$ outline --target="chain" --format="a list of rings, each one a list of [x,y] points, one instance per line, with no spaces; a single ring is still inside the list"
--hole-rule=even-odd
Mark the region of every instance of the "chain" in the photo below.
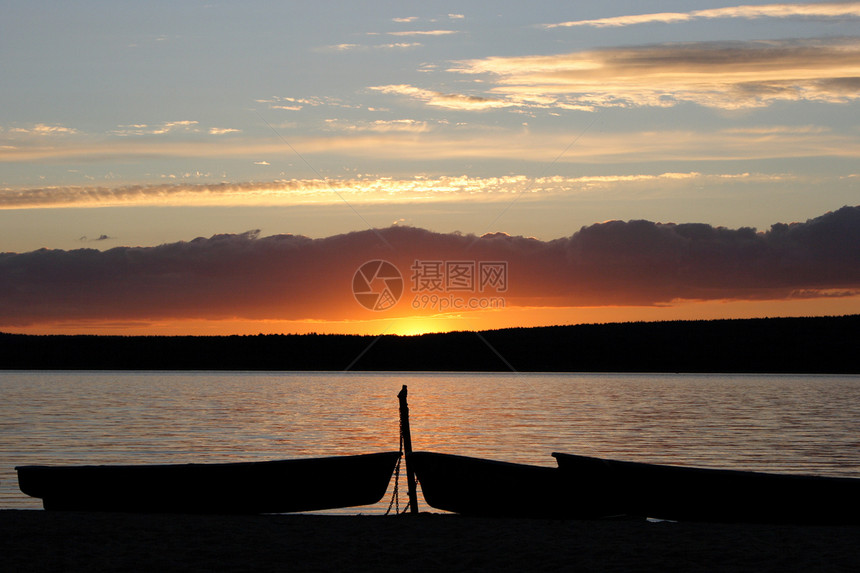
[[[395,468],[395,482],[391,500],[387,509],[385,513],[386,516],[390,514],[393,505],[395,509],[395,515],[399,515],[399,495],[398,491],[399,479],[400,468],[402,457],[397,461]]]
[[[401,456],[396,463],[395,470],[394,486],[391,500],[385,514],[386,516],[390,514],[393,506],[395,509],[395,515],[400,515],[399,504],[399,479],[401,463],[403,459],[403,442],[402,419],[400,425],[400,440],[399,449]],[[408,502],[404,512],[405,513],[409,506]]]

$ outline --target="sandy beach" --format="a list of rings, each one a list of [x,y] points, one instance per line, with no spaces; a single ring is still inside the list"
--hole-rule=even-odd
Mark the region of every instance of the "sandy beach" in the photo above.
[[[813,527],[650,522],[629,520],[607,521],[485,519],[426,513],[413,516],[340,516],[316,515],[210,516],[112,514],[7,510],[0,511],[0,570],[36,573],[54,571],[400,571],[759,571],[860,571],[860,527]]]

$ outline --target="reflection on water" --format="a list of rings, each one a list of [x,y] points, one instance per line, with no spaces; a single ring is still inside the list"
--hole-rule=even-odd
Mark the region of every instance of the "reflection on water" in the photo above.
[[[860,477],[860,442],[855,429],[860,416],[860,376],[829,376],[561,374],[363,373],[113,372],[1,372],[0,387],[0,508],[39,508],[41,503],[18,492],[14,466],[25,464],[179,463],[295,458],[396,450],[398,446],[397,392],[408,384],[414,448],[550,466],[556,465],[549,453],[558,451],[631,460],[705,466]]]

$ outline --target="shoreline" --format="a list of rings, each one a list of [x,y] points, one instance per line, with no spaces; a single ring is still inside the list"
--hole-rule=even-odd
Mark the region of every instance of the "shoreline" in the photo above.
[[[595,571],[857,571],[860,567],[860,526],[803,526],[655,522],[639,520],[546,520],[478,518],[432,513],[396,516],[362,515],[338,516],[299,514],[222,516],[56,512],[37,510],[0,510],[0,553],[4,570],[34,573],[53,571],[358,571],[477,571],[572,570]]]

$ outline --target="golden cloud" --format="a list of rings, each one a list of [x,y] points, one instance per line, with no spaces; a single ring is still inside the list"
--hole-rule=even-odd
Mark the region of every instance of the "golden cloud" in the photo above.
[[[392,121],[357,123],[343,134],[297,137],[290,140],[290,146],[305,156],[320,154],[379,159],[380,155],[392,160],[428,160],[477,158],[526,160],[546,163],[554,159],[558,163],[583,162],[608,164],[629,161],[677,160],[685,161],[813,157],[860,157],[860,142],[855,135],[824,130],[760,126],[757,131],[743,130],[708,131],[676,130],[609,133],[586,130],[583,135],[571,132],[543,133],[494,129],[471,130],[449,125],[396,120]],[[67,161],[99,162],[143,158],[231,158],[290,157],[292,153],[282,140],[274,138],[260,140],[241,137],[175,140],[141,138],[68,136],[61,138],[17,138],[11,135],[6,140],[0,139],[0,163]],[[338,132],[350,125],[335,121],[330,124]]]
[[[405,96],[423,101],[428,105],[458,110],[479,111],[516,106],[514,102],[491,98],[458,94],[449,94],[428,90],[405,84],[393,85],[373,86],[368,89],[386,94],[392,94]]]
[[[241,131],[240,129],[232,128],[218,128],[214,127],[209,129],[209,134],[216,135],[222,135],[230,133],[236,133]]]
[[[860,39],[839,39],[743,42],[686,43],[597,50],[547,56],[495,57],[457,62],[451,70],[458,73],[491,75],[497,84],[488,93],[508,101],[538,102],[543,98],[541,105],[570,105],[600,107],[671,106],[684,102],[725,109],[737,109],[767,106],[777,101],[812,101],[830,103],[846,103],[860,98]]]
[[[592,27],[619,27],[649,23],[671,23],[691,21],[697,19],[737,18],[742,19],[771,18],[827,18],[860,17],[860,3],[854,2],[834,3],[776,4],[755,6],[745,5],[730,7],[683,12],[651,13],[587,20],[571,21],[545,25],[544,28],[575,27],[585,26]]]
[[[319,179],[240,183],[131,185],[113,187],[99,186],[65,186],[19,189],[0,189],[0,209],[114,206],[129,206],[280,205],[335,204],[346,202],[351,204],[471,201],[509,201],[513,197],[537,198],[587,193],[634,185],[642,189],[667,189],[679,183],[686,185],[693,180],[696,184],[713,186],[730,181],[742,180],[766,183],[785,179],[784,175],[739,173],[707,174],[696,172],[668,172],[659,174],[623,174],[575,177],[553,176],[532,178],[521,175],[494,177],[449,176],[402,179],[372,177],[351,179],[325,180]],[[256,161],[256,165],[269,165],[264,161]]]
[[[178,121],[164,122],[156,125],[140,124],[121,125],[111,133],[115,135],[128,136],[162,135],[177,131],[192,132],[196,132],[197,128],[198,122],[193,120],[182,120]]]
[[[76,129],[67,127],[60,125],[50,125],[42,123],[38,123],[29,128],[23,127],[16,127],[9,129],[9,133],[17,134],[36,135],[40,136],[51,135],[70,135],[78,133]]]

